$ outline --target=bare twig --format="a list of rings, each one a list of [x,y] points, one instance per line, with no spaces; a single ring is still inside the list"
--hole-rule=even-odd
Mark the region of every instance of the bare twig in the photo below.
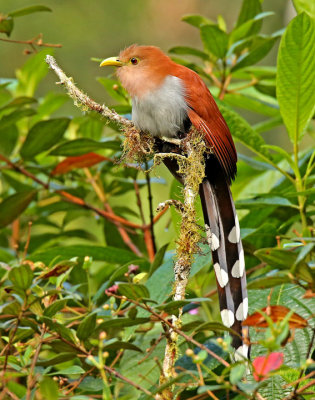
[[[27,40],[16,40],[4,38],[0,38],[1,41],[19,44],[23,44],[30,45],[34,50],[34,46],[43,47],[57,48],[61,48],[63,46],[60,44],[55,44],[47,43],[43,42],[41,34],[33,39]]]
[[[45,324],[43,324],[42,328],[39,342],[37,345],[36,349],[31,365],[27,380],[27,385],[26,400],[30,400],[31,398],[32,393],[32,389],[36,382],[36,377],[34,376],[34,372],[35,368],[43,342],[43,339],[47,329],[46,328]]]
[[[153,245],[154,253],[156,253],[156,244],[154,230],[153,217],[154,219],[153,210],[153,198],[152,193],[151,180],[149,172],[148,171],[145,175],[147,184],[148,192],[149,214],[150,212],[150,222],[152,241]],[[145,167],[147,171],[148,169],[148,165],[146,162]]]

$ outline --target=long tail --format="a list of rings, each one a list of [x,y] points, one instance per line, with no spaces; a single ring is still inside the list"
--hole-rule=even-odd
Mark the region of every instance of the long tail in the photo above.
[[[200,194],[208,240],[212,253],[213,263],[216,277],[222,321],[224,325],[236,331],[240,336],[232,335],[232,345],[236,350],[234,358],[235,360],[249,357],[249,350],[247,345],[243,341],[244,327],[240,324],[246,319],[248,311],[248,301],[244,255],[242,244],[240,237],[240,228],[231,192],[221,167],[216,159],[212,158],[207,160],[206,173],[206,178],[200,186]],[[248,329],[246,334],[248,337]]]

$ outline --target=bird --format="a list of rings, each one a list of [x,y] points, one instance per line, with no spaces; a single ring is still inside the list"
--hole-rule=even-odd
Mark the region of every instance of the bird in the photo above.
[[[113,66],[117,68],[116,74],[122,85],[130,95],[132,102],[132,121],[139,130],[158,138],[181,139],[187,134],[192,126],[203,135],[205,143],[212,153],[205,156],[205,176],[199,190],[205,224],[205,229],[208,243],[211,249],[213,266],[215,273],[222,323],[238,334],[232,334],[231,345],[235,349],[234,356],[235,361],[249,357],[248,332],[242,325],[248,314],[248,301],[244,253],[240,233],[240,226],[230,188],[231,183],[235,179],[237,171],[237,154],[230,130],[207,86],[196,72],[175,62],[156,46],[132,45],[119,52],[119,56],[104,59],[99,66]],[[166,163],[173,174],[177,176],[174,166]]]

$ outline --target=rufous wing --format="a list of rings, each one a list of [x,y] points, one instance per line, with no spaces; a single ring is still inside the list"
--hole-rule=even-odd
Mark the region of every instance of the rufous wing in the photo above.
[[[229,129],[215,101],[207,87],[198,74],[188,68],[178,65],[176,75],[184,82],[185,88],[185,96],[188,106],[188,115],[193,125],[200,131],[204,132],[206,141],[222,167],[229,182],[235,178],[237,157],[235,146]]]

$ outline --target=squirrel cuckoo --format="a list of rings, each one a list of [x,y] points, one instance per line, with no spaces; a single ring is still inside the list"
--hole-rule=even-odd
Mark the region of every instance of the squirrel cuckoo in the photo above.
[[[239,336],[232,334],[232,346],[236,349],[235,360],[248,356],[248,346],[242,341],[242,321],[247,318],[248,306],[244,253],[240,236],[240,228],[229,186],[235,177],[237,157],[234,143],[228,127],[205,83],[195,72],[174,62],[157,47],[132,45],[121,52],[119,56],[105,59],[99,66],[117,66],[117,76],[132,98],[132,120],[137,128],[156,137],[181,138],[187,133],[192,125],[204,135],[205,141],[211,150],[211,155],[206,157],[206,168],[204,180],[200,186],[200,194],[208,240],[211,250],[217,285],[222,320],[223,324],[237,332]],[[175,176],[174,167],[166,164]]]

